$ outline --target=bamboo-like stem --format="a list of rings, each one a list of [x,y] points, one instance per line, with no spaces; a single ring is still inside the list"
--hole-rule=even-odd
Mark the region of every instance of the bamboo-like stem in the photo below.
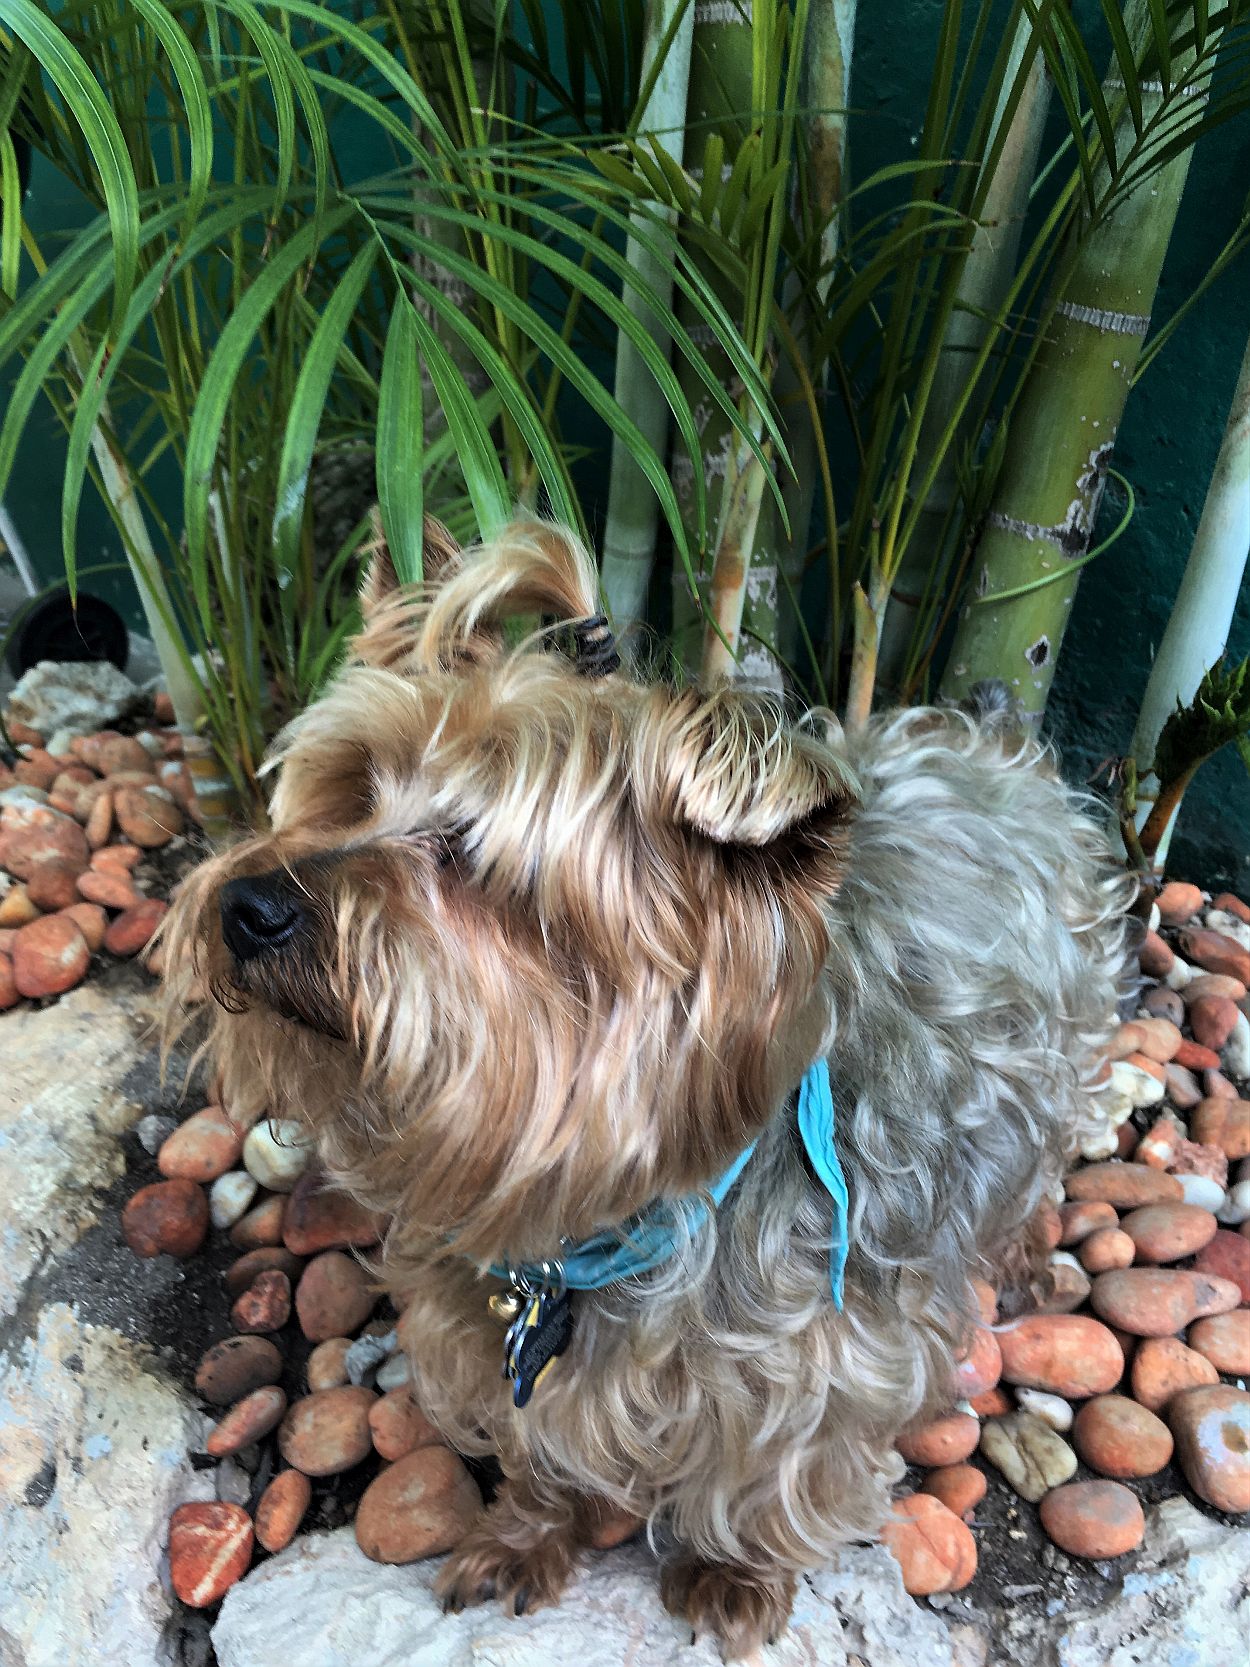
[[[917,444],[914,474],[925,479],[959,402],[967,396],[969,371],[990,327],[988,320],[1000,314],[1015,270],[1022,228],[1050,102],[1050,85],[1042,53],[1035,55],[1009,123],[960,278]],[[968,433],[967,409],[955,441],[937,461],[937,474],[895,574],[882,627],[877,674],[884,688],[894,692],[923,646],[912,641],[924,610],[925,593],[946,569],[959,453]],[[1026,13],[1018,23],[986,147],[991,152],[1034,27]]]
[[[637,628],[644,619],[655,553],[660,503],[632,452],[618,433],[612,440],[609,490],[601,572],[604,600],[618,636],[631,658],[638,654]],[[640,131],[681,165],[695,13],[691,0],[652,0],[647,9],[641,72],[645,84],[664,41],[669,45],[639,119]],[[659,456],[664,457],[669,413],[636,347],[622,334],[618,337],[614,389],[615,398]],[[626,260],[667,305],[673,284],[668,267],[633,235],[626,240]],[[635,288],[628,287],[623,298],[627,307],[653,334],[661,350],[668,352],[668,339]],[[633,219],[643,230],[649,221],[638,211]]]
[[[1192,146],[1152,169],[1149,155],[1161,143],[1157,135],[1138,164],[1138,181],[1091,226],[1081,222],[1073,232],[1081,240],[1044,341],[1027,378],[1011,421],[1006,454],[975,561],[972,593],[962,613],[940,689],[944,697],[959,701],[982,680],[1004,680],[1023,722],[1040,725],[1079,575],[1078,564],[1088,548],[1117,431],[1140,352],[1190,163]],[[1111,108],[1123,110],[1114,134],[1117,156],[1124,156],[1137,142],[1116,69],[1103,87]],[[1204,95],[1187,84],[1196,58],[1192,48],[1175,52],[1171,75],[1173,96],[1184,99]],[[1125,24],[1134,41],[1150,38],[1150,0],[1131,0]],[[1153,121],[1165,99],[1159,82],[1141,81],[1138,89],[1147,125]],[[1208,51],[1204,86],[1213,61]],[[1111,189],[1104,173],[1098,188]]]
[[[1138,771],[1137,820],[1143,848],[1158,869],[1164,866],[1185,783],[1175,792],[1162,791],[1153,770],[1159,735],[1172,712],[1191,703],[1204,674],[1223,654],[1250,551],[1250,347],[1248,343],[1199,523],[1169,620],[1156,654],[1139,713],[1131,747]]]
[[[747,586],[766,483],[765,472],[745,442],[732,449],[722,500],[722,514],[716,542],[716,557],[708,590],[707,615],[700,675],[707,684],[735,677],[742,635]],[[757,440],[763,428],[758,413],[751,422]]]

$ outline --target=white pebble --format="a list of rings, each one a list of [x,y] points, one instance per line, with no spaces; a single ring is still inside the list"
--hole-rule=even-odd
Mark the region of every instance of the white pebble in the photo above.
[[[1226,1074],[1239,1079],[1250,1077],[1250,1022],[1245,1013],[1239,1010],[1236,1022],[1223,1051],[1222,1061]]]
[[[1206,913],[1204,922],[1208,929],[1215,931],[1234,940],[1243,948],[1250,949],[1250,924],[1243,922],[1229,912],[1210,908]]]
[[[156,1155],[163,1143],[178,1127],[177,1121],[171,1117],[153,1113],[149,1113],[140,1119],[134,1127],[134,1131],[145,1151],[151,1155]]]
[[[1080,1156],[1090,1162],[1097,1162],[1114,1156],[1118,1150],[1118,1141],[1114,1127],[1109,1127],[1081,1141],[1079,1148]]]
[[[388,1358],[378,1371],[375,1381],[377,1389],[388,1391],[403,1387],[409,1383],[411,1374],[408,1358],[402,1351],[397,1351]]]
[[[1207,1176],[1192,1174],[1182,1174],[1175,1177],[1180,1183],[1184,1202],[1215,1213],[1223,1206],[1226,1196],[1224,1189],[1213,1179]]]
[[[1067,1265],[1081,1272],[1085,1271],[1077,1257],[1070,1251],[1057,1249],[1050,1252],[1049,1259],[1049,1265]]]
[[[1152,931],[1158,931],[1161,924],[1161,912],[1157,903],[1153,903],[1151,907],[1148,924],[1148,929]]]
[[[258,1190],[258,1183],[252,1175],[243,1170],[234,1170],[221,1175],[212,1183],[209,1194],[210,1216],[213,1227],[224,1230],[234,1225],[248,1209]]]
[[[1164,1097],[1165,1085],[1149,1073],[1126,1061],[1115,1061],[1111,1067],[1112,1087],[1128,1097],[1131,1109],[1159,1103]]]
[[[1015,1392],[1018,1404],[1025,1410],[1033,1414],[1062,1435],[1072,1428],[1074,1413],[1070,1404],[1058,1395],[1029,1388],[1017,1388]]]
[[[68,727],[61,727],[53,732],[46,744],[46,750],[54,756],[69,755],[71,743],[82,731]]]
[[[247,1170],[260,1185],[273,1191],[287,1193],[291,1192],[311,1161],[314,1150],[299,1124],[291,1120],[268,1120],[260,1123],[249,1132],[244,1143],[243,1160]]]
[[[1250,1219],[1250,1180],[1241,1180],[1232,1188],[1224,1204],[1215,1211],[1219,1220],[1223,1225],[1236,1226]]]
[[[1174,962],[1164,981],[1168,987],[1176,991],[1181,991],[1198,975],[1193,967],[1179,955],[1175,956]]]

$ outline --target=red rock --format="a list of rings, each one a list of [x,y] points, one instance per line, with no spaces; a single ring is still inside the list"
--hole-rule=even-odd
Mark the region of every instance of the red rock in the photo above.
[[[1042,1525],[1050,1539],[1068,1554],[1094,1560],[1120,1556],[1137,1548],[1144,1537],[1145,1521],[1142,1506],[1133,1491],[1116,1481],[1071,1482],[1054,1489],[1042,1499],[1039,1509]]]
[[[1208,1360],[1219,1372],[1241,1377],[1250,1376],[1250,1309],[1240,1309],[1197,1320],[1189,1329],[1187,1339],[1190,1348]]]
[[[322,1177],[309,1170],[300,1178],[289,1196],[282,1226],[283,1242],[296,1254],[307,1256],[324,1250],[371,1246],[378,1242],[385,1227],[384,1220],[361,1206],[346,1194],[329,1186]]]
[[[27,883],[27,893],[32,903],[42,910],[49,912],[66,909],[79,900],[76,883],[80,869],[57,858],[33,864]]]
[[[1162,1066],[1175,1057],[1183,1039],[1180,1029],[1166,1018],[1151,1017],[1135,1020],[1135,1027],[1141,1038],[1138,1050],[1145,1058]]]
[[[1076,1246],[1096,1231],[1106,1228],[1116,1228],[1118,1221],[1117,1212],[1112,1204],[1100,1201],[1064,1203],[1060,1208],[1061,1228],[1060,1244],[1066,1247]]]
[[[1115,1228],[1102,1228],[1093,1233],[1081,1243],[1078,1252],[1082,1265],[1089,1274],[1095,1275],[1118,1268],[1125,1268],[1132,1265],[1136,1252],[1134,1241],[1127,1233]]]
[[[383,1460],[396,1460],[420,1447],[440,1442],[441,1438],[437,1430],[414,1403],[407,1386],[390,1392],[377,1399],[369,1410],[369,1423],[374,1447]],[[974,1427],[980,1433],[975,1419],[970,1419]]]
[[[154,787],[127,787],[119,789],[114,796],[115,813],[118,825],[129,841],[145,849],[161,847],[182,831],[184,824],[183,814],[165,789]]]
[[[84,830],[87,843],[94,854],[107,845],[113,829],[114,817],[114,806],[112,794],[107,791],[96,796],[89,810]]]
[[[249,1396],[253,1391],[277,1383],[282,1373],[282,1356],[271,1340],[258,1336],[232,1336],[212,1345],[201,1358],[195,1377],[195,1389],[202,1399],[216,1406],[229,1406]]]
[[[44,754],[40,757],[19,758],[12,771],[18,784],[36,787],[45,791],[50,788],[60,768],[50,755]]]
[[[151,758],[140,742],[132,737],[114,734],[105,739],[94,754],[91,765],[102,775],[111,775],[126,771],[148,772],[151,767]]]
[[[213,1502],[196,1502],[180,1505],[171,1516],[169,1551],[171,1582],[178,1597],[190,1607],[203,1608],[217,1602],[246,1571],[250,1561],[253,1541],[252,1523],[242,1506]]]
[[[55,860],[74,867],[80,872],[87,867],[90,853],[82,830],[72,818],[42,804],[6,805],[0,813],[0,864],[17,878],[27,880],[38,864]]]
[[[976,1543],[967,1525],[930,1493],[906,1495],[893,1503],[892,1516],[882,1530],[881,1539],[900,1565],[905,1591],[914,1596],[961,1590],[974,1578],[977,1565]]]
[[[1140,1053],[1133,1053],[1128,1056],[1125,1062],[1149,1076],[1162,1085],[1166,1084],[1166,1070],[1163,1064],[1154,1061],[1144,1054]]]
[[[1250,1155],[1250,1100],[1220,1098],[1204,1099],[1196,1109],[1191,1120],[1191,1136],[1195,1142],[1217,1146],[1228,1159],[1235,1160]]]
[[[26,887],[22,885],[14,885],[0,899],[0,929],[19,929],[39,917],[39,910],[30,899]]]
[[[4,1011],[16,1005],[20,998],[13,972],[12,959],[8,952],[0,951],[0,1011]]]
[[[1194,1073],[1173,1061],[1166,1067],[1165,1078],[1167,1096],[1180,1110],[1187,1110],[1198,1104],[1203,1096],[1203,1092]],[[1140,1161],[1149,1161],[1139,1155]]]
[[[90,951],[95,952],[102,946],[107,925],[107,917],[102,907],[96,904],[84,902],[73,902],[62,911],[66,917],[73,921],[82,933]]]
[[[477,1487],[460,1459],[443,1447],[431,1446],[416,1450],[395,1462],[372,1482],[361,1499],[356,1518],[356,1538],[365,1556],[378,1563],[407,1564],[448,1550],[462,1539],[481,1511],[481,1499]]]
[[[1201,998],[1209,996],[1224,996],[1236,1003],[1246,997],[1246,987],[1240,980],[1219,974],[1199,974],[1193,978],[1181,993],[1182,1001],[1186,1008],[1190,1008]]]
[[[1184,1202],[1140,1207],[1123,1217],[1121,1229],[1134,1243],[1138,1262],[1153,1264],[1170,1263],[1195,1254],[1214,1237],[1217,1224],[1212,1212]]]
[[[1213,899],[1212,908],[1231,915],[1246,924],[1250,924],[1250,907],[1241,898],[1229,892],[1222,892]]]
[[[1002,1364],[1001,1351],[996,1334],[984,1326],[974,1328],[967,1352],[955,1367],[953,1393],[956,1399],[969,1399],[993,1388],[1001,1378]]]
[[[22,996],[43,998],[60,994],[78,984],[86,974],[90,961],[90,950],[80,928],[73,920],[61,915],[50,915],[33,921],[19,929],[13,943],[12,956],[14,983]]]
[[[1137,1267],[1100,1274],[1093,1282],[1091,1302],[1095,1312],[1103,1319],[1135,1335],[1143,1337],[1164,1337],[1176,1334],[1195,1317],[1199,1299],[1191,1274],[1177,1270]]]
[[[203,1243],[208,1227],[209,1216],[207,1199],[202,1189],[191,1181],[177,1178],[146,1186],[134,1194],[122,1211],[122,1229],[128,1245],[136,1255],[146,1258],[165,1253],[184,1258],[195,1254]]]
[[[168,905],[159,899],[147,898],[125,909],[113,921],[106,932],[104,947],[112,954],[119,957],[134,956],[148,944],[168,909]]]
[[[985,1496],[987,1489],[987,1479],[983,1472],[971,1464],[962,1463],[940,1467],[931,1471],[921,1485],[920,1491],[934,1496],[961,1520],[971,1523],[977,1506]]]
[[[78,877],[77,889],[82,899],[116,910],[126,910],[139,904],[141,900],[132,883],[123,875],[95,869],[90,869]]]
[[[1180,951],[1190,963],[1201,967],[1208,972],[1219,973],[1239,979],[1243,984],[1250,985],[1250,953],[1233,939],[1219,932],[1204,928],[1188,927],[1179,934]]]
[[[1036,1313],[1044,1315],[1068,1315],[1084,1305],[1090,1293],[1090,1280],[1081,1267],[1065,1260],[1052,1262],[1046,1270],[1047,1289],[1045,1295],[1036,1303]]]
[[[1180,881],[1169,881],[1162,886],[1155,900],[1158,907],[1162,924],[1171,927],[1185,926],[1202,908],[1204,900],[1202,891],[1195,885]]]
[[[1175,1121],[1168,1115],[1158,1119],[1138,1144],[1136,1156],[1137,1161],[1149,1167],[1165,1170],[1170,1168],[1182,1138],[1182,1132]]]
[[[1098,1321],[1082,1315],[1034,1315],[998,1332],[1003,1364],[1003,1377],[1008,1383],[1040,1389],[1071,1399],[1107,1392],[1119,1382],[1124,1370],[1123,1354],[1113,1335]]]
[[[256,1509],[254,1535],[263,1548],[272,1553],[280,1552],[292,1541],[311,1502],[311,1482],[298,1469],[288,1469],[275,1476],[263,1493]]]
[[[1216,1509],[1231,1513],[1242,1513],[1250,1509],[1250,1393],[1222,1384],[1183,1390],[1169,1403],[1168,1418],[1175,1440],[1178,1460],[1189,1484],[1199,1496]]]
[[[1139,961],[1142,973],[1149,977],[1165,979],[1175,966],[1175,953],[1156,931],[1149,929],[1139,952]]]
[[[1195,1295],[1194,1319],[1221,1314],[1237,1308],[1241,1299],[1240,1288],[1234,1281],[1199,1270],[1196,1266],[1188,1271],[1188,1276],[1194,1285]]]
[[[1204,1098],[1216,1098],[1237,1099],[1238,1095],[1235,1087],[1220,1071],[1210,1070],[1203,1073]]]
[[[1183,1139],[1179,1146],[1170,1170],[1175,1176],[1192,1175],[1204,1176],[1216,1182],[1223,1191],[1228,1187],[1228,1159],[1218,1147]]]
[[[1000,1385],[979,1395],[969,1398],[969,1405],[980,1419],[998,1418],[1006,1416],[1016,1409],[1014,1403],[1006,1391]]]
[[[352,1340],[348,1338],[333,1338],[319,1344],[310,1353],[306,1368],[306,1373],[309,1390],[313,1392],[345,1385],[349,1380],[346,1358]],[[406,1389],[395,1393],[409,1393]]]
[[[1184,1006],[1181,994],[1170,989],[1164,985],[1155,985],[1146,989],[1141,995],[1141,1004],[1151,1016],[1167,1018],[1179,1027],[1184,1019]]]
[[[1062,1227],[1058,1209],[1050,1200],[1045,1199],[1036,1211],[1036,1223],[1042,1239],[1048,1249],[1054,1249],[1058,1245]]]
[[[225,1281],[228,1293],[234,1297],[248,1288],[259,1273],[274,1270],[283,1272],[294,1287],[304,1267],[303,1259],[294,1256],[280,1245],[271,1247],[260,1247],[241,1256],[226,1270]]]
[[[1145,1204],[1183,1200],[1182,1188],[1173,1177],[1143,1164],[1104,1162],[1089,1165],[1073,1172],[1065,1179],[1065,1191],[1069,1200],[1086,1202],[1096,1200],[1108,1202],[1118,1209],[1131,1209]]]
[[[988,1327],[993,1325],[998,1317],[998,1293],[985,1279],[973,1275],[968,1282],[974,1298],[982,1326]]]
[[[9,738],[15,748],[24,745],[43,749],[45,738],[42,733],[18,718],[8,717],[6,722]]]
[[[980,1427],[976,1417],[966,1413],[952,1412],[898,1438],[895,1444],[897,1449],[910,1464],[925,1466],[949,1465],[965,1460],[976,1450],[980,1437]]]
[[[339,1251],[326,1251],[315,1257],[305,1268],[296,1291],[296,1309],[304,1335],[313,1343],[354,1333],[370,1315],[377,1301],[378,1292],[370,1275],[352,1258]]]
[[[141,862],[143,854],[139,847],[128,843],[109,845],[93,852],[90,864],[91,869],[102,872],[129,873]]]
[[[272,1195],[256,1203],[230,1230],[229,1237],[232,1244],[242,1252],[265,1247],[281,1246],[284,1209],[287,1201],[285,1195]]]
[[[158,1169],[167,1177],[181,1177],[201,1182],[213,1181],[236,1165],[242,1148],[243,1133],[231,1123],[219,1106],[210,1106],[188,1118],[162,1145],[158,1154]]]
[[[1192,1071],[1218,1068],[1220,1061],[1219,1055],[1209,1048],[1203,1047],[1194,1041],[1184,1039],[1177,1051],[1175,1058],[1177,1063]]]
[[[645,1525],[644,1519],[627,1512],[607,1510],[601,1506],[593,1520],[589,1535],[589,1543],[593,1549],[601,1551],[611,1550],[633,1538]]]
[[[1238,1287],[1242,1303],[1250,1304],[1250,1240],[1227,1228],[1220,1228],[1213,1235],[1208,1243],[1197,1253],[1194,1270],[1213,1277],[1230,1281]]]
[[[286,1396],[281,1388],[273,1385],[256,1389],[232,1406],[211,1432],[206,1442],[206,1450],[211,1456],[220,1458],[235,1453],[261,1439],[277,1426],[286,1411]]]
[[[366,1457],[372,1449],[369,1413],[376,1398],[372,1390],[363,1387],[345,1386],[317,1392],[293,1402],[279,1428],[278,1445],[285,1461],[310,1476],[317,1477],[335,1474],[350,1468]]]
[[[1103,1476],[1121,1479],[1153,1476],[1169,1462],[1173,1449],[1173,1441],[1167,1425],[1145,1406],[1120,1394],[1095,1397],[1079,1409],[1073,1425],[1072,1440],[1078,1455],[1086,1465]]]
[[[251,1284],[235,1302],[231,1310],[231,1322],[237,1331],[251,1333],[271,1333],[280,1329],[290,1317],[291,1297],[290,1281],[284,1272],[269,1269],[258,1274]]]
[[[176,721],[172,699],[166,691],[160,690],[153,695],[153,712],[155,720],[162,725],[173,725]]]
[[[1108,1060],[1119,1060],[1124,1059],[1141,1050],[1146,1034],[1139,1023],[1134,1020],[1121,1024],[1104,1051]]]
[[[1185,1389],[1217,1382],[1216,1369],[1206,1358],[1174,1337],[1157,1337],[1144,1340],[1134,1355],[1130,1379],[1134,1400],[1153,1413],[1163,1411],[1174,1395]]]

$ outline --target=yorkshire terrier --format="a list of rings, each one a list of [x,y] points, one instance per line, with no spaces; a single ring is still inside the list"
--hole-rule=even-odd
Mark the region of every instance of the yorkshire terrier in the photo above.
[[[793,721],[771,697],[645,681],[619,667],[586,552],[561,528],[524,521],[473,553],[427,521],[423,588],[403,590],[382,550],[363,585],[363,627],[336,682],[278,741],[271,832],[233,847],[191,876],[171,918],[167,967],[212,993],[211,1042],[231,1103],[305,1121],[337,1183],[392,1220],[382,1261],[422,1408],[462,1453],[498,1455],[505,1482],[438,1578],[450,1608],[497,1597],[517,1612],[556,1600],[599,1525],[625,1512],[654,1528],[665,1604],[740,1657],[785,1627],[800,1572],[879,1532],[904,1466],[894,1442],[907,1427],[946,1408],[977,1311],[970,1279],[1037,1255],[1034,1216],[1079,1144],[1105,1130],[1096,1078],[1114,1022],[1129,893],[1090,806],[1061,783],[1041,744],[953,709],[900,710],[845,734],[828,712]],[[834,1125],[814,1128],[798,1094],[828,1068]]]

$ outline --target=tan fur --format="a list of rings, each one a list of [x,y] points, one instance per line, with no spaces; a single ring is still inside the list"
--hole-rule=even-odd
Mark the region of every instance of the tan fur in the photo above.
[[[1098,1122],[1091,1063],[1112,1022],[1126,888],[1107,868],[1098,831],[1032,743],[1014,744],[950,713],[902,714],[848,740],[826,713],[793,722],[766,699],[581,676],[556,644],[561,624],[598,611],[593,565],[567,533],[524,522],[476,555],[440,549],[441,582],[419,597],[396,591],[381,563],[365,589],[366,625],[337,684],[281,738],[272,835],[245,843],[195,873],[174,910],[167,957],[175,979],[203,977],[217,998],[212,1041],[231,1101],[306,1120],[331,1171],[363,1201],[393,1218],[383,1257],[424,1408],[463,1452],[498,1452],[509,1483],[440,1579],[448,1601],[554,1602],[600,1511],[636,1512],[669,1548],[665,1600],[741,1654],[785,1624],[797,1573],[878,1529],[902,1466],[892,1441],[909,1422],[949,1403],[951,1369],[976,1311],[967,1277],[1021,1234],[1080,1132]],[[500,1374],[503,1329],[488,1311],[489,1263],[552,1256],[560,1244],[707,1185],[753,1139],[759,1147],[716,1217],[653,1274],[576,1298],[573,1343],[520,1412]],[[831,1207],[796,1137],[790,1091],[820,1052],[831,1058],[853,1229],[844,1312],[828,1296]],[[307,913],[296,943],[237,965],[223,942],[218,906],[227,880],[285,868]],[[509,649],[508,618],[555,621]]]

